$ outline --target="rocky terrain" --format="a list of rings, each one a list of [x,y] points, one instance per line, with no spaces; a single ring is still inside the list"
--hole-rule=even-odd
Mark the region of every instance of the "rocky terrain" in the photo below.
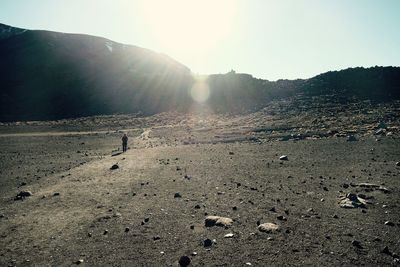
[[[258,111],[244,114],[215,114],[205,105],[196,107],[197,113],[167,112],[148,117],[133,115],[96,116],[70,120],[14,122],[0,124],[0,265],[5,266],[285,266],[352,266],[356,265],[387,266],[399,264],[400,230],[400,148],[400,101],[378,102],[333,94],[314,96],[297,94],[287,98],[273,101]],[[120,154],[120,138],[123,132],[128,132],[129,152]]]

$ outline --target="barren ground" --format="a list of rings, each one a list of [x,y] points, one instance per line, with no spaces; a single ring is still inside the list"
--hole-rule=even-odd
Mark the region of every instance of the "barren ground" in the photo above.
[[[302,100],[290,102],[277,102],[260,112],[239,116],[162,114],[146,118],[131,116],[109,116],[50,122],[0,124],[0,265],[5,266],[71,266],[82,260],[82,266],[177,266],[181,256],[188,255],[193,266],[309,266],[397,265],[400,252],[400,168],[395,163],[400,161],[399,116],[399,103],[377,106],[363,102],[351,104],[341,111],[326,104],[305,109]],[[369,200],[365,208],[344,209],[338,205],[339,198],[353,192]],[[231,227],[205,227],[204,221],[207,214],[228,217],[234,220]],[[130,138],[128,153],[117,154],[122,130],[127,131]],[[274,222],[281,227],[277,233],[262,233],[257,228],[258,223]],[[370,183],[385,187],[389,192],[357,186],[361,183]],[[22,190],[30,191],[33,195],[20,200],[13,199]],[[384,131],[376,135],[380,121],[386,122]],[[210,247],[203,247],[206,239],[215,240]],[[355,134],[357,141],[347,141],[348,134]],[[281,155],[288,155],[288,161],[278,160]],[[118,169],[110,170],[112,164],[118,164]],[[386,246],[391,253],[381,253]],[[232,232],[233,238],[223,237]]]

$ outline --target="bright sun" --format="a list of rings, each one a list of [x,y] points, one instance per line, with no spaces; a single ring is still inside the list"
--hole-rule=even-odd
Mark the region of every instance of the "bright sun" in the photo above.
[[[236,2],[232,0],[176,0],[160,1],[148,0],[142,2],[139,6],[141,15],[147,24],[146,28],[166,51],[182,53],[206,53],[220,42],[224,40],[233,30],[233,22],[237,7]]]

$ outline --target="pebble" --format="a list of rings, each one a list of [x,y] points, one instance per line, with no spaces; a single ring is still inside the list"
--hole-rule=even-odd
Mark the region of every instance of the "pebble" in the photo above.
[[[347,137],[347,141],[353,142],[351,141],[357,141],[357,139],[354,135],[350,135],[348,136]]]
[[[125,229],[125,232],[129,232],[130,230],[129,226],[128,228],[127,226]]]
[[[396,166],[400,166],[400,162],[396,162]]]
[[[353,240],[351,243],[352,245],[356,247],[361,249],[362,248],[361,243],[361,242],[357,240]]]
[[[108,230],[104,230],[103,235],[107,235],[108,234]]]
[[[209,247],[212,246],[212,240],[210,239],[205,239],[203,242],[203,246],[205,247]]]
[[[225,235],[224,234],[224,238],[230,238],[234,237],[234,234],[233,233],[229,233]]]
[[[288,156],[287,155],[283,155],[278,158],[281,160],[287,161],[288,160]]]
[[[60,196],[60,193],[58,192],[56,192],[52,195],[55,196]]]
[[[84,260],[82,259],[80,259],[75,262],[77,265],[78,265],[84,262]]]
[[[189,265],[191,261],[189,257],[185,255],[186,256],[182,256],[179,260],[179,265],[183,267],[189,266]]]
[[[174,198],[181,198],[182,197],[180,193],[178,193],[178,192],[174,194]]]
[[[115,164],[111,166],[110,170],[114,170],[119,168],[120,167],[116,164]]]
[[[285,216],[281,215],[277,216],[277,218],[278,220],[287,221],[287,218]]]
[[[382,253],[386,254],[391,255],[391,253],[388,247],[389,246],[385,246],[381,252]]]
[[[117,212],[113,214],[113,217],[122,217],[122,214],[118,212]]]
[[[394,226],[395,224],[393,222],[389,221],[385,221],[385,223],[383,224],[390,226]]]

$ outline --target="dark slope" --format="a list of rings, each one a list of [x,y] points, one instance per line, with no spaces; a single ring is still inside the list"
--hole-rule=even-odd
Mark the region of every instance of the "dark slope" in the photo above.
[[[103,114],[132,113],[153,114],[169,110],[187,111],[191,108],[193,101],[190,96],[190,89],[195,81],[188,68],[168,57],[137,46],[120,44],[104,38],[85,35],[18,29],[0,23],[0,121],[33,120],[42,120],[68,118]],[[373,68],[353,68],[340,71],[328,72],[306,80],[280,80],[273,82],[255,78],[247,74],[238,74],[232,71],[226,74],[210,75],[207,80],[210,88],[210,98],[205,104],[214,112],[247,112],[259,109],[273,99],[288,97],[298,93],[306,95],[334,94],[342,96],[351,96],[382,101],[400,98],[400,67],[375,67]]]
[[[186,88],[191,81],[190,70],[186,67],[166,56],[135,46],[119,44],[103,38],[74,34],[67,34],[44,31],[26,31],[19,34],[12,34],[0,39],[0,83],[1,87],[0,120],[21,120],[52,119],[103,114],[141,112],[147,114],[151,114],[177,107],[188,97]]]
[[[362,99],[368,99],[376,101],[386,101],[394,99],[400,99],[400,67],[383,67],[363,68],[359,67],[357,68],[351,68],[339,71],[334,71],[321,74],[309,79],[287,80],[279,80],[275,82],[254,78],[250,75],[246,74],[238,74],[232,71],[226,74],[210,75],[208,80],[211,90],[210,104],[216,111],[227,112],[239,112],[255,110],[263,106],[271,100],[288,97],[298,94],[302,94],[306,96],[315,96],[328,94],[346,98],[352,96]]]

